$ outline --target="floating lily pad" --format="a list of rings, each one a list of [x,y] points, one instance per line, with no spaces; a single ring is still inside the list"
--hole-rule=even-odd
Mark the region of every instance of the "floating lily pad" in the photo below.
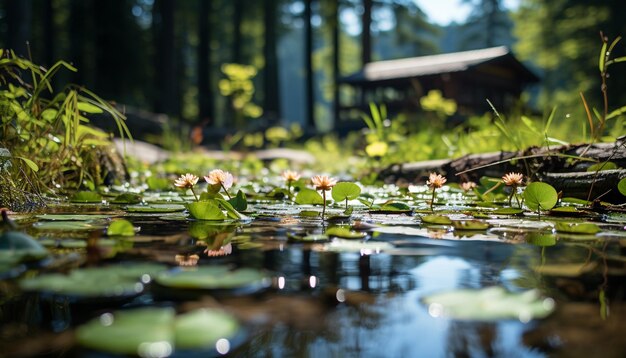
[[[333,236],[342,238],[347,239],[361,239],[367,236],[367,234],[363,232],[353,231],[346,227],[337,226],[331,227],[326,230],[325,234],[328,236]]]
[[[36,218],[43,220],[50,221],[86,221],[107,219],[111,217],[111,215],[93,214],[45,214],[41,215],[36,215]]]
[[[452,221],[449,217],[441,215],[425,215],[421,217],[422,224],[423,223],[429,224],[446,225],[451,225]]]
[[[503,287],[490,287],[479,290],[462,289],[434,294],[426,297],[422,300],[428,307],[429,314],[434,317],[445,317],[462,320],[493,321],[505,319],[517,319],[523,322],[546,317],[554,310],[554,299],[541,297],[538,291],[532,290],[520,293],[507,292]]]
[[[618,186],[618,190],[622,195],[626,196],[626,178],[622,178],[618,183],[617,188]]]
[[[113,200],[109,201],[113,204],[137,204],[141,202],[142,200],[142,196],[138,194],[132,193],[123,193],[116,196]]]
[[[518,208],[498,208],[492,212],[492,214],[497,215],[519,215],[523,214],[523,210]]]
[[[331,193],[333,200],[338,202],[346,200],[353,200],[359,197],[361,192],[361,188],[357,185],[353,183],[347,182],[338,182],[332,189]]]
[[[209,266],[207,267],[199,267],[187,269],[176,269],[161,273],[154,279],[158,284],[168,288],[179,289],[204,290],[256,290],[267,287],[269,283],[269,279],[266,274],[258,270],[247,268],[232,270],[225,266]]]
[[[557,232],[575,234],[589,234],[594,235],[602,230],[595,224],[591,223],[583,223],[561,222],[557,222],[555,226],[557,231]]]
[[[135,229],[132,223],[124,219],[119,219],[111,222],[111,223],[107,229],[107,236],[135,236]]]
[[[99,193],[90,191],[79,191],[81,192],[77,192],[70,198],[70,202],[75,203],[101,203],[102,201],[102,197]]]
[[[226,216],[216,201],[212,200],[208,200],[204,201],[201,201],[189,203],[187,207],[191,216],[196,219],[200,220],[221,221],[225,220]]]
[[[574,207],[570,206],[563,206],[561,207],[557,207],[550,210],[550,214],[556,216],[577,216],[585,214]]]
[[[94,350],[123,355],[156,356],[170,356],[176,349],[178,354],[182,350],[207,350],[214,351],[217,342],[221,339],[232,339],[240,329],[239,324],[235,318],[223,311],[212,309],[200,309],[177,316],[172,308],[142,308],[125,311],[119,311],[112,313],[106,313],[82,326],[77,329],[77,340],[80,345]]]
[[[90,223],[82,221],[41,221],[33,224],[33,228],[34,227],[40,230],[61,231],[73,231],[94,230],[104,228],[105,224],[98,224]]]
[[[526,206],[531,210],[535,211],[540,210],[551,210],[556,204],[558,199],[558,195],[554,187],[546,183],[538,182],[532,182],[524,189],[524,197]]]
[[[535,233],[529,233],[526,238],[527,243],[537,246],[542,246],[540,247],[548,246],[552,246],[556,244],[556,236],[551,234]]]
[[[184,211],[186,209],[184,205],[176,204],[152,204],[148,205],[134,205],[126,207],[125,211],[132,213],[167,213]]]
[[[329,240],[329,239],[328,235],[318,234],[316,235],[307,235],[303,237],[298,237],[300,238],[296,240],[298,241],[307,242],[324,242]]]
[[[475,220],[455,220],[451,222],[456,231],[457,230],[485,230],[489,228],[490,226],[489,224],[483,221]]]
[[[310,189],[306,188],[302,188],[296,196],[295,201],[297,204],[302,205],[308,204],[311,205],[319,205],[323,204],[323,197],[317,191]]]
[[[34,291],[66,295],[78,298],[87,298],[124,297],[133,296],[143,291],[144,286],[143,282],[149,282],[151,276],[166,269],[165,266],[154,264],[131,264],[92,268],[76,269],[67,274],[46,274],[20,281],[20,287],[27,291]]]
[[[318,217],[322,214],[318,211],[310,210],[302,210],[301,212],[300,210],[299,216],[304,217]]]

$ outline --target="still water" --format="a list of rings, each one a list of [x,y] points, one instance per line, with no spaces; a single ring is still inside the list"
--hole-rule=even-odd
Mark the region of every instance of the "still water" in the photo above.
[[[550,218],[539,221],[534,217],[487,219],[492,226],[486,230],[458,232],[445,225],[422,227],[418,216],[398,214],[359,214],[347,222],[367,233],[364,242],[389,244],[383,249],[335,249],[323,242],[297,242],[292,238],[322,233],[333,223],[321,225],[318,219],[303,218],[265,204],[257,208],[265,213],[249,222],[208,227],[181,219],[179,214],[124,214],[125,218],[141,229],[130,245],[110,256],[88,248],[61,248],[59,243],[69,237],[79,240],[97,237],[101,229],[73,232],[36,230],[31,227],[38,219],[26,218],[19,222],[21,228],[41,240],[56,240],[55,263],[43,268],[49,271],[63,271],[79,265],[126,264],[130,262],[158,262],[174,267],[182,264],[196,266],[226,265],[256,269],[267,273],[269,278],[267,288],[215,293],[208,291],[189,297],[171,297],[153,292],[150,285],[139,295],[130,299],[81,303],[55,296],[22,292],[16,282],[25,275],[35,275],[35,269],[0,282],[0,356],[103,356],[77,346],[73,330],[79,325],[110,310],[146,306],[170,306],[182,311],[203,307],[219,307],[234,315],[244,327],[234,340],[214,351],[184,354],[256,357],[626,357],[626,311],[624,307],[625,242],[624,223],[597,221],[603,231],[593,236],[554,235]],[[429,295],[461,288],[478,289],[496,286],[514,293],[535,289],[554,303],[554,312],[544,319],[453,319],[434,306],[423,302]],[[534,239],[538,231],[554,240],[546,245]],[[119,214],[108,208],[91,207],[87,212]]]

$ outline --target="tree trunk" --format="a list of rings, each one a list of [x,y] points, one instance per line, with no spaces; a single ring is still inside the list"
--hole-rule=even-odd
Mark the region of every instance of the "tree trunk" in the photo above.
[[[313,0],[305,0],[304,20],[305,24],[305,80],[306,112],[306,121],[307,127],[311,130],[315,129],[316,126],[314,112],[314,92],[313,55],[313,29],[311,19],[312,21],[312,4]]]
[[[333,55],[332,59],[333,75],[333,128],[339,120],[340,108],[339,81],[340,77],[340,69],[339,65],[340,61],[340,36],[339,2],[334,0],[330,2],[332,7],[331,12],[331,18],[330,20],[332,36],[332,49]]]
[[[276,25],[276,10],[277,5],[276,0],[265,0],[264,5],[264,26],[265,30],[264,39],[264,56],[265,60],[264,81],[264,112],[265,116],[270,123],[276,124],[280,118],[280,100],[279,102],[280,90],[278,72],[277,42]]]
[[[153,22],[153,26],[155,34],[155,77],[156,93],[154,105],[154,111],[158,113],[177,114],[177,95],[176,86],[177,82],[175,35],[174,26],[175,4],[175,0],[155,0],[154,5]]]
[[[372,52],[371,43],[371,36],[372,6],[373,0],[363,0],[362,27],[361,43],[362,51],[362,64],[364,65],[371,62],[371,56]]]
[[[198,60],[198,83],[199,119],[203,125],[212,125],[214,122],[214,95],[211,89],[211,54],[210,50],[211,30],[210,17],[212,0],[200,0],[199,15],[199,31]]]
[[[242,0],[233,0],[233,23],[232,62],[240,64],[242,61],[241,47],[242,43],[242,33],[243,9],[244,5]]]

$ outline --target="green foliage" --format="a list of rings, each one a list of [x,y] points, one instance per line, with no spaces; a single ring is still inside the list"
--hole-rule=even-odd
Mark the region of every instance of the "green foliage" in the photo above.
[[[595,234],[601,231],[599,227],[595,224],[591,223],[585,223],[563,222],[557,222],[555,226],[557,232],[563,233],[578,234]]]
[[[229,200],[228,201],[233,207],[235,210],[240,211],[244,211],[246,210],[248,205],[247,201],[246,196],[243,192],[243,191],[239,190],[236,196]]]
[[[347,182],[338,182],[332,189],[331,194],[334,201],[339,202],[345,200],[346,202],[346,211],[347,209],[347,204],[348,200],[352,200],[357,199],[361,192],[361,188],[357,185],[353,183]]]
[[[107,236],[135,236],[135,229],[133,225],[128,221],[124,219],[119,219],[112,221],[107,230]]]
[[[60,60],[47,70],[25,59],[18,57],[10,50],[0,50],[0,115],[2,119],[0,125],[0,148],[11,148],[11,167],[5,179],[19,190],[36,193],[43,189],[51,190],[56,186],[64,189],[79,188],[87,181],[99,186],[107,173],[100,163],[101,147],[109,146],[108,134],[89,126],[88,114],[106,115],[112,118],[116,124],[122,137],[130,136],[124,121],[125,117],[112,106],[87,89],[71,85],[58,92],[53,89],[52,81],[59,70],[77,71],[69,64]]]
[[[220,93],[230,99],[230,104],[235,113],[235,123],[239,129],[244,126],[243,118],[259,118],[263,113],[263,109],[252,102],[255,91],[253,80],[257,73],[257,69],[253,66],[248,66],[239,64],[229,63],[222,65],[221,69],[226,77],[219,81],[219,87]]]
[[[533,211],[550,210],[556,205],[558,198],[557,192],[552,186],[546,183],[537,182],[533,182],[526,187],[523,194],[526,206]]]
[[[618,183],[617,188],[618,186],[618,190],[622,195],[626,196],[626,178],[622,178]]]
[[[189,203],[187,204],[187,208],[191,216],[196,219],[201,220],[213,220],[222,221],[226,219],[226,215],[223,213],[222,209],[218,203],[214,200],[208,200],[204,201],[201,201]]]
[[[323,204],[323,199],[321,195],[316,191],[312,189],[304,188],[297,193],[295,200],[295,202],[300,205],[307,205],[305,204],[314,205],[319,205]]]

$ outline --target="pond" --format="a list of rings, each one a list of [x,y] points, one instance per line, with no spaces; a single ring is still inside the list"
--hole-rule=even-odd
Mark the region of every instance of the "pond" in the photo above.
[[[289,201],[250,196],[242,219],[216,222],[191,219],[182,203],[194,198],[173,192],[145,192],[141,204],[112,204],[112,196],[97,204],[58,203],[40,213],[12,215],[20,231],[33,236],[49,254],[17,261],[2,257],[0,289],[0,343],[6,356],[104,356],[133,353],[143,356],[303,356],[380,357],[505,356],[509,357],[582,356],[626,356],[626,310],[624,306],[626,265],[626,215],[618,212],[595,213],[572,201],[561,200],[559,206],[572,208],[537,214],[528,210],[506,210],[506,200],[488,206],[458,188],[446,187],[438,194],[433,216],[427,203],[431,196],[426,186],[414,186],[405,191],[390,185],[381,189],[363,188],[373,202],[383,203],[369,208],[357,199],[349,202],[352,212],[345,216],[343,202],[327,207],[325,221],[319,217],[320,206],[296,205]],[[133,224],[130,236],[115,235],[109,228],[122,218]],[[391,198],[401,205],[383,205]]]

